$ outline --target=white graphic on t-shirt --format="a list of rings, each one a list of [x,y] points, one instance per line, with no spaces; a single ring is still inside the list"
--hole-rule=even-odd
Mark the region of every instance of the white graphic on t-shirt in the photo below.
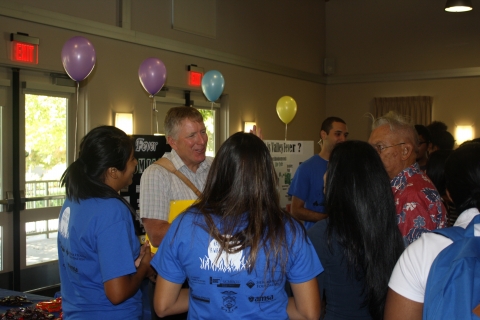
[[[204,256],[204,258],[200,258],[201,263],[200,268],[202,269],[227,272],[237,272],[246,268],[245,256],[243,250],[233,254],[229,254],[224,251],[219,255],[220,249],[220,245],[217,240],[213,239],[209,242],[208,251],[208,255]]]
[[[61,220],[59,224],[59,232],[64,238],[68,239],[69,237],[68,228],[70,216],[70,209],[68,206],[63,212]]]

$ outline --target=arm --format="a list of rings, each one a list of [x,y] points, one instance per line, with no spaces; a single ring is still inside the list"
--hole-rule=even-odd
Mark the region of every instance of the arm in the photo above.
[[[166,233],[170,225],[168,222],[168,216],[170,207],[171,175],[168,171],[159,165],[153,164],[146,169],[142,175],[140,185],[140,215],[147,234],[153,247],[158,247]]]
[[[117,305],[132,297],[139,289],[143,279],[154,274],[154,270],[150,267],[151,254],[149,242],[147,242],[142,246],[139,257],[135,260],[135,265],[138,266],[135,273],[111,279],[104,283],[104,290],[107,297],[113,305]]]
[[[290,319],[313,319],[318,320],[320,316],[321,309],[321,305],[320,296],[317,283],[317,279],[314,278],[306,282],[297,284],[291,283],[292,293],[293,291],[293,297],[289,298],[287,308],[287,312]]]
[[[154,296],[154,307],[156,314],[160,317],[164,317],[169,315],[183,313],[188,311],[189,289],[182,289],[182,284],[173,283],[165,279],[158,275],[157,277]]]
[[[423,303],[416,302],[408,299],[397,293],[389,288],[385,305],[384,320],[401,320],[405,319],[414,320],[421,320],[423,313]]]
[[[262,128],[261,130],[261,128],[256,126],[257,125],[254,125],[252,130],[250,130],[250,133],[252,133],[258,137],[262,140],[263,140]]]
[[[148,236],[151,242],[152,246],[157,247],[159,246],[168,230],[171,224],[164,220],[152,219],[146,218],[142,218],[142,222]]]
[[[304,206],[305,202],[301,199],[294,196],[292,196],[291,211],[292,215],[294,215],[297,219],[307,221],[311,221],[313,222],[322,220],[328,217],[328,215],[323,213],[316,212],[305,208]]]

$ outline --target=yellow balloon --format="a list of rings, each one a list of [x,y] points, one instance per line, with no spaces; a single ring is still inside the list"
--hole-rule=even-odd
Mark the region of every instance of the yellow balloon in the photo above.
[[[295,101],[292,97],[288,96],[282,96],[278,101],[276,106],[276,110],[280,120],[286,124],[290,123],[292,121],[296,114],[297,109],[297,105]]]

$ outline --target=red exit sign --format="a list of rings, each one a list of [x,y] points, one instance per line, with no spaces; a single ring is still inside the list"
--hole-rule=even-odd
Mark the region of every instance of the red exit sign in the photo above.
[[[32,64],[38,64],[38,51],[39,39],[37,38],[30,37],[26,34],[11,34],[11,60],[17,62]]]
[[[204,69],[193,64],[190,65],[189,64],[187,68],[188,72],[188,83],[190,86],[194,86],[198,87],[201,86],[203,74],[204,74]]]
[[[189,85],[194,86],[200,86],[202,81],[202,77],[203,75],[201,72],[189,71]]]

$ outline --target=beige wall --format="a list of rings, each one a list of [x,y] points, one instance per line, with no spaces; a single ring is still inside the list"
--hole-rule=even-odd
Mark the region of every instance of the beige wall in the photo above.
[[[340,0],[326,2],[326,56],[336,59],[336,75],[384,74],[389,73],[479,67],[480,45],[478,29],[480,31],[480,8],[474,3],[474,10],[463,13],[450,13],[444,11],[446,0],[411,0],[393,1],[371,0]]]
[[[445,122],[448,126],[450,132],[454,134],[455,125],[474,125],[480,123],[480,77],[467,78],[415,81],[383,82],[337,85],[328,86],[326,97],[327,115],[337,115],[344,118],[348,124],[351,139],[367,140],[370,132],[371,120],[363,115],[373,111],[373,97],[413,96],[424,95],[433,97],[433,119]],[[480,137],[480,131],[477,127],[475,136]]]
[[[82,84],[81,99],[89,108],[87,127],[112,122],[111,111],[134,111],[136,133],[147,133],[150,121],[150,102],[137,77],[138,65],[148,57],[158,57],[166,64],[168,74],[166,86],[188,89],[185,69],[188,64],[196,64],[208,70],[217,69],[225,76],[225,94],[229,94],[230,108],[229,127],[231,133],[241,129],[241,122],[255,120],[265,129],[267,139],[284,139],[284,126],[275,113],[276,102],[282,95],[290,95],[297,101],[298,111],[288,130],[288,138],[294,140],[317,140],[320,122],[327,116],[335,115],[346,119],[353,139],[368,139],[370,121],[362,116],[371,110],[374,96],[430,95],[434,97],[433,120],[444,121],[453,133],[455,125],[474,124],[478,121],[480,43],[477,33],[480,28],[480,10],[459,14],[445,13],[441,2],[408,0],[403,1],[353,0],[329,1],[303,0],[292,6],[290,0],[246,1],[216,1],[216,39],[209,38],[171,29],[172,1],[131,1],[130,30],[118,27],[119,11],[117,0],[86,0],[81,2],[58,0],[0,0],[0,26],[7,44],[10,32],[25,32],[41,39],[40,63],[36,68],[48,71],[63,72],[59,56],[62,44],[72,36],[83,35],[93,42],[97,51],[97,64],[93,72]],[[53,26],[48,20],[38,21],[44,10],[57,13],[75,22],[86,22],[96,28],[91,33],[87,27],[78,29],[75,23],[70,26]],[[322,74],[323,57],[335,59],[335,73],[325,78]],[[25,14],[15,18],[4,7],[25,5]],[[166,42],[181,49],[171,50],[151,46],[156,42]],[[0,51],[0,65],[9,66],[8,50]],[[109,36],[117,31],[122,35],[117,38]],[[99,31],[103,28],[110,33],[104,36]],[[197,89],[196,99],[203,94]]]
[[[186,66],[192,64],[203,67],[205,71],[214,69],[220,71],[225,79],[225,94],[229,94],[229,134],[241,130],[243,121],[255,120],[264,130],[266,139],[284,139],[285,126],[276,115],[276,103],[281,96],[290,95],[296,100],[299,109],[295,118],[289,125],[288,140],[317,140],[319,135],[319,127],[325,113],[325,87],[322,83],[321,68],[324,51],[324,3],[314,0],[305,0],[299,5],[292,6],[290,0],[260,1],[248,0],[240,6],[238,2],[217,1],[217,39],[212,39],[171,29],[171,1],[131,1],[131,29],[119,28],[118,23],[118,1],[108,0],[97,6],[99,1],[87,0],[82,2],[53,0],[36,1],[30,0],[0,0],[0,27],[6,44],[10,33],[23,32],[41,39],[39,62],[33,69],[49,72],[64,72],[60,58],[61,48],[69,38],[79,35],[88,38],[95,47],[97,60],[94,70],[81,84],[80,103],[87,108],[86,129],[102,124],[112,124],[112,112],[129,111],[134,113],[134,134],[149,134],[151,111],[150,99],[138,80],[138,68],[143,60],[150,57],[157,57],[165,63],[167,70],[167,87],[197,91],[195,99],[200,97],[206,101],[199,88],[188,87]],[[0,50],[0,66],[8,67],[17,66],[8,59],[8,50]],[[172,50],[157,48],[167,42]]]
[[[480,125],[480,43],[479,39],[480,21],[480,8],[475,7],[473,11],[465,13],[448,13],[444,11],[445,1],[421,1],[413,0],[391,1],[367,0],[362,1],[350,0],[326,2],[326,56],[335,60],[335,73],[328,77],[326,91],[326,115],[337,115],[344,118],[348,122],[351,138],[364,140],[368,139],[371,121],[362,116],[366,113],[372,111],[374,97],[385,97],[427,95],[433,97],[433,119],[447,123],[450,132],[454,134],[455,125]],[[476,137],[480,137],[480,130],[477,130]]]

